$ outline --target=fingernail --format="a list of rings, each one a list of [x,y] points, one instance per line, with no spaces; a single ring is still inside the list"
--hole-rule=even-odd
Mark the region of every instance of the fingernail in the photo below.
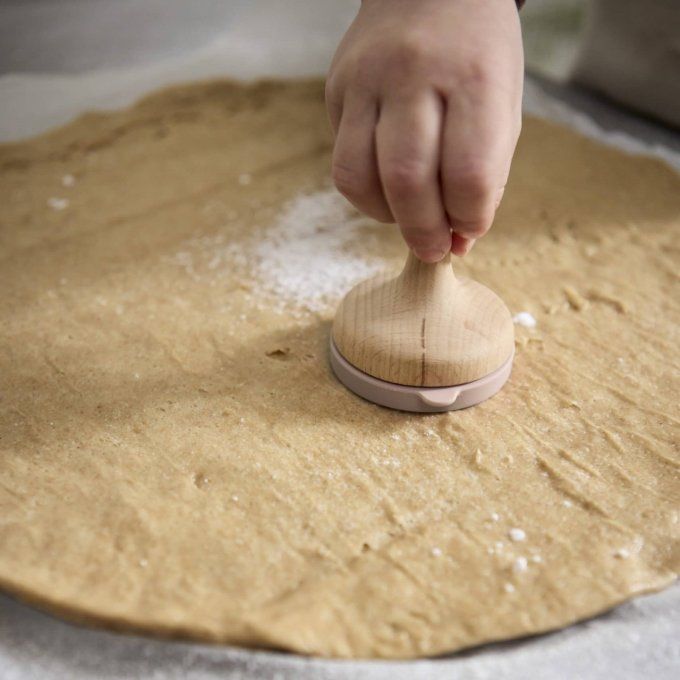
[[[414,249],[415,255],[422,261],[428,263],[434,263],[438,262],[444,258],[446,254],[446,251],[439,250],[435,249]]]
[[[476,239],[468,239],[456,233],[452,234],[452,252],[459,257],[463,257],[468,254],[474,245]]]

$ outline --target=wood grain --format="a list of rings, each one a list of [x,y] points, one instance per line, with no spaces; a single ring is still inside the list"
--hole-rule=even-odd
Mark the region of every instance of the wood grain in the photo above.
[[[511,316],[506,306],[494,292],[477,282],[455,277],[450,256],[435,264],[424,264],[410,252],[404,268],[398,276],[382,274],[360,283],[351,290],[340,304],[333,325],[333,338],[340,353],[353,365],[376,378],[404,385],[433,387],[455,385],[478,379],[499,368],[513,351],[514,331]]]

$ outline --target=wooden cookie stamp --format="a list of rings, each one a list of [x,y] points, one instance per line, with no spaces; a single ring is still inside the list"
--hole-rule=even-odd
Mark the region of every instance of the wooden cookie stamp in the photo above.
[[[370,401],[393,408],[410,411],[435,412],[464,408],[481,402],[499,391],[510,374],[514,350],[514,328],[509,310],[496,294],[481,284],[454,276],[450,254],[436,264],[425,264],[409,253],[404,269],[397,277],[382,274],[360,283],[349,292],[338,308],[333,326],[331,342],[331,364],[338,378],[351,390]]]

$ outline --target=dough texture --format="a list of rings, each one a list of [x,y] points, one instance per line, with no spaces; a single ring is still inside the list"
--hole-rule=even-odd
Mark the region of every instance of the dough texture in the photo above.
[[[549,123],[528,118],[497,224],[456,269],[498,291],[513,313],[530,312],[537,326],[517,326],[515,369],[502,393],[472,410],[429,416],[392,412],[359,400],[331,377],[326,349],[334,306],[354,281],[385,267],[400,268],[406,255],[396,230],[359,217],[331,190],[328,179],[331,144],[318,80],[241,85],[224,81],[179,87],[150,96],[128,111],[86,115],[37,139],[0,147],[0,588],[72,620],[120,629],[328,656],[404,658],[435,654],[560,627],[671,583],[680,564],[678,506],[678,255],[680,178],[660,161],[620,154]]]

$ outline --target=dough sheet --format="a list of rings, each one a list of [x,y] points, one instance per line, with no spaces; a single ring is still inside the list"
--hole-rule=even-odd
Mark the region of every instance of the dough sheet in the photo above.
[[[502,393],[474,409],[429,416],[395,412],[364,402],[339,385],[329,370],[327,348],[334,307],[354,282],[384,268],[400,269],[406,253],[396,229],[362,218],[334,192],[328,179],[331,147],[320,80],[258,83],[210,82],[177,87],[152,95],[126,111],[90,114],[33,140],[0,146],[0,585],[1,589],[71,620],[123,630],[336,657],[413,658],[556,629],[673,582],[679,565],[678,372],[680,178],[662,162],[609,149],[555,125],[527,117],[506,196],[492,230],[456,268],[499,293],[513,313],[530,312],[537,326],[517,326],[514,372]]]

